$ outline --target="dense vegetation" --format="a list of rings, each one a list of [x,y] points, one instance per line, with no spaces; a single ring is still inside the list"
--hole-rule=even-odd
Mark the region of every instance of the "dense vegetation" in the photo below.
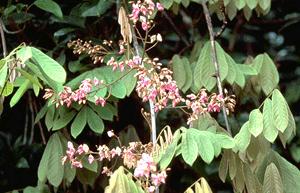
[[[299,124],[300,74],[299,3],[295,0],[169,0],[151,1],[90,0],[82,1],[34,0],[18,1],[8,0],[0,2],[0,33],[1,37],[0,74],[0,192],[119,192],[179,192],[198,193],[202,192],[267,193],[300,193],[300,141]]]

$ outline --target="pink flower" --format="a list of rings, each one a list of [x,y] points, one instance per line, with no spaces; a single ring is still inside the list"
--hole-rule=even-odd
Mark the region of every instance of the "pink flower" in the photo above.
[[[165,178],[166,180],[167,175],[165,171],[161,171],[163,172],[156,174],[152,174],[151,177],[152,182],[157,188],[160,184],[165,183]]]
[[[91,165],[92,164],[94,160],[94,156],[90,154],[88,157],[88,161]]]
[[[107,132],[108,137],[113,137],[115,135],[113,131],[114,130],[111,130]]]
[[[163,11],[164,9],[164,8],[161,3],[157,2],[156,5],[156,6],[159,11]]]
[[[104,98],[95,96],[95,104],[98,105],[100,104],[103,108],[104,107],[106,103],[106,100]]]
[[[81,144],[83,145],[79,145],[77,149],[77,153],[80,155],[84,153],[88,153],[89,152],[89,148],[87,144]]]
[[[145,31],[147,31],[149,26],[148,25],[146,21],[144,22],[142,22],[142,29]]]
[[[142,177],[144,176],[148,178],[150,176],[150,172],[155,171],[156,171],[156,166],[154,162],[152,157],[148,154],[144,153],[143,152],[142,157],[137,163],[137,166],[134,171],[134,176],[138,177]]]
[[[151,186],[149,187],[148,188],[148,192],[152,193],[153,192],[154,192],[156,188],[154,187],[156,186]]]

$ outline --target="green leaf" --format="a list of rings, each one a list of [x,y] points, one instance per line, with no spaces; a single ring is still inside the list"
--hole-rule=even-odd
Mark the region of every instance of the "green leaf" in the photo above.
[[[198,147],[197,142],[196,142],[194,137],[190,131],[189,133],[187,129],[185,133],[184,131],[182,134],[182,138],[181,147],[182,156],[185,162],[191,166],[192,166],[196,159],[198,155]]]
[[[245,7],[246,3],[245,0],[235,0],[235,4],[238,9],[240,10]]]
[[[10,102],[10,107],[12,107],[17,104],[17,103],[27,90],[28,89],[30,85],[30,82],[27,78],[23,83],[18,89],[11,99]]]
[[[262,87],[262,89],[265,94],[265,95],[269,95],[277,86],[279,82],[279,75],[276,67],[274,63],[270,57],[266,54],[262,54],[264,55],[259,55],[255,58],[254,63],[258,63],[261,62],[261,64],[254,64],[262,67],[259,68],[261,69],[257,69],[259,73],[258,76],[258,80],[260,83]]]
[[[256,110],[251,111],[249,117],[249,130],[251,134],[255,137],[257,137],[263,130],[263,116],[259,109],[254,109]]]
[[[251,169],[249,165],[248,164],[244,164],[244,174],[245,182],[247,190],[248,193],[262,193],[262,186],[257,177]]]
[[[96,172],[97,174],[98,170],[98,162],[96,161],[94,161],[91,165],[88,161],[88,156],[86,156],[82,159],[82,163],[83,167],[90,171]],[[101,163],[100,161],[99,163]]]
[[[300,178],[300,172],[298,168],[290,163],[276,152],[272,150],[271,150],[269,154],[266,155],[264,160],[257,170],[257,175],[261,182],[263,181],[264,175],[265,175],[267,166],[273,163],[275,164],[280,174],[283,186],[283,192],[286,193],[295,193],[299,191],[300,189],[300,182],[299,184]]]
[[[240,152],[245,152],[250,143],[251,137],[251,135],[249,131],[249,121],[245,122],[247,123],[244,123],[242,127],[238,133],[234,138],[236,145],[237,150],[242,151]]]
[[[193,135],[197,144],[198,150],[200,156],[203,160],[205,162],[209,164],[213,160],[214,156],[214,147],[208,134],[211,132],[203,131],[199,131],[199,136]]]
[[[227,83],[233,84],[236,78],[236,65],[237,65],[230,55],[226,54],[224,55],[226,55],[226,59],[228,66],[228,73],[226,79],[229,82]]]
[[[69,163],[65,163],[64,168],[64,179],[70,184],[72,183],[75,178],[76,174],[76,169],[71,167],[71,164]]]
[[[259,0],[246,0],[246,3],[250,9],[254,9],[257,5],[259,3],[257,2],[262,0]]]
[[[234,1],[230,1],[229,5],[226,6],[226,11],[229,19],[232,20],[236,17],[237,11],[238,11]]]
[[[63,14],[61,9],[60,7],[57,3],[52,0],[37,0],[34,2],[34,6],[35,5],[39,8],[43,10],[51,13],[60,18],[63,18]]]
[[[225,149],[230,149],[234,147],[235,145],[234,139],[231,137],[225,134],[212,134],[215,139],[215,143],[217,143],[221,145],[219,146]]]
[[[247,6],[246,5],[243,9],[243,12],[245,17],[247,21],[249,21],[252,15],[252,9],[251,9]]]
[[[0,71],[2,68],[6,63],[6,59],[4,58],[3,57],[0,61]]]
[[[114,192],[123,193],[127,193],[131,192],[129,184],[129,181],[126,175],[125,175],[123,166],[120,166],[113,174],[110,178],[109,181],[109,185],[106,187],[104,192],[107,193],[116,193]]]
[[[177,144],[180,138],[180,137],[181,136],[173,134],[175,135],[173,136],[177,136],[173,138],[172,142],[167,148],[163,154],[159,162],[160,168],[162,169],[166,169],[168,167],[172,160],[175,155],[176,150],[177,148]]]
[[[160,0],[160,1],[164,8],[168,10],[169,9],[170,9],[173,4],[173,0]]]
[[[54,130],[52,131],[58,130],[64,127],[73,119],[76,114],[76,112],[75,111],[71,111],[67,113],[66,113],[58,119],[55,120],[53,126],[52,130]]]
[[[227,152],[226,154],[226,151],[225,151],[221,159],[219,166],[219,177],[223,183],[225,183],[228,171],[228,163],[229,165],[228,161],[229,157]]]
[[[230,153],[227,154],[229,154],[228,158],[229,156],[228,164],[229,162],[229,175],[231,180],[232,180],[236,177],[237,173],[237,172],[241,172],[237,169],[236,157],[235,154],[231,151],[225,151]]]
[[[268,10],[271,6],[271,0],[258,0],[258,3],[260,7],[264,10]]]
[[[103,107],[100,105],[96,105],[93,103],[89,103],[89,106],[99,115],[101,119],[106,120],[113,121],[113,117],[114,115],[110,108],[107,106],[111,105],[108,103]]]
[[[63,155],[63,150],[61,142],[58,133],[54,133],[50,138],[48,142],[45,150],[42,157],[38,170],[38,177],[40,181],[45,182],[46,179],[48,179],[49,183],[56,187],[58,187],[62,181],[64,174],[64,167],[61,162],[61,159]]]
[[[246,82],[245,77],[242,70],[240,66],[242,65],[236,65],[236,75],[235,82],[240,88],[244,88]]]
[[[4,65],[0,70],[0,87],[3,87],[7,78],[8,69],[7,65]],[[1,62],[3,60],[2,58]]]
[[[273,163],[272,163],[268,165],[265,172],[263,186],[263,192],[266,193],[284,193],[283,190],[283,186],[280,174],[275,164]]]
[[[275,89],[272,94],[272,101],[273,113],[274,123],[277,129],[283,133],[287,127],[289,122],[288,106],[287,105],[285,100],[283,96],[279,90]]]
[[[80,111],[76,116],[72,124],[71,125],[71,134],[74,138],[78,138],[77,137],[83,130],[87,122],[87,108],[89,107],[83,107]]]
[[[98,3],[91,6],[89,7],[91,8],[86,9],[81,15],[82,17],[97,16],[99,17],[100,16],[104,14],[112,5],[112,1],[106,0],[99,0]]]
[[[216,83],[216,78],[214,77],[215,73],[215,70],[211,60],[211,49],[210,42],[206,42],[202,49],[199,57],[194,70],[194,84],[197,89],[199,89],[203,86],[202,85],[209,91],[210,91],[215,87]]]
[[[275,126],[273,119],[273,112],[272,101],[268,98],[264,101],[263,112],[263,124],[264,128],[263,132],[264,136],[269,142],[273,143],[277,137],[278,135],[278,131]]]
[[[128,71],[132,69],[126,69],[128,70],[124,70],[121,74],[122,76],[126,74],[126,76],[121,80],[124,84],[126,88],[126,96],[130,96],[130,95],[134,89],[136,85],[137,79],[136,75],[135,77],[134,75],[135,75],[137,71],[136,70],[132,70],[131,72]]]
[[[81,184],[86,185],[90,185],[91,187],[94,186],[95,181],[98,175],[98,173],[94,172],[91,171],[84,168],[83,168],[79,170],[77,170],[76,175],[77,178]]]
[[[172,59],[172,66],[174,79],[176,82],[179,89],[182,89],[186,81],[186,75],[185,67],[182,61],[179,56],[180,55],[174,55]]]
[[[45,123],[48,130],[50,130],[53,126],[55,113],[55,109],[54,105],[51,105],[47,110],[47,112],[45,118]]]
[[[13,87],[13,84],[10,82],[8,82],[4,85],[6,86],[2,89],[1,87],[0,89],[0,93],[2,93],[2,96],[5,96],[3,97],[8,96],[13,92],[14,85]]]
[[[193,73],[191,68],[191,64],[190,64],[188,59],[185,57],[182,58],[182,63],[184,66],[186,75],[186,79],[185,83],[182,88],[182,91],[185,93],[191,86],[193,82]]]
[[[283,133],[279,132],[279,136],[282,143],[284,147],[286,146],[286,142],[290,141],[292,138],[292,137],[296,135],[296,126],[295,121],[293,115],[288,107],[289,119],[289,123],[286,130]]]
[[[41,118],[44,117],[48,109],[47,102],[40,110],[37,114],[35,118],[34,124],[35,124],[39,121],[40,121]]]
[[[87,120],[88,124],[92,131],[94,131],[94,132],[99,134],[103,133],[104,129],[104,124],[102,120],[92,109],[87,107]]]
[[[66,72],[62,66],[57,62],[53,59],[39,50],[33,47],[29,47],[31,48],[32,56],[33,58],[42,69],[45,74],[50,78],[58,83],[65,83],[66,77]]]
[[[258,73],[256,69],[253,65],[249,64],[239,64],[239,68],[242,72],[244,75],[251,75],[249,76],[257,75]]]
[[[21,75],[22,75],[26,78],[31,81],[32,84],[36,84],[37,85],[41,88],[43,88],[41,84],[39,82],[36,77],[32,75],[20,68],[15,68],[17,71],[21,73]]]

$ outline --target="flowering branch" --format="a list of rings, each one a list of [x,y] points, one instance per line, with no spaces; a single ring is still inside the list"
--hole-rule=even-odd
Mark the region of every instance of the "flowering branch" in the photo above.
[[[213,30],[213,28],[211,18],[206,4],[203,0],[202,5],[205,16],[208,29],[210,38],[211,48],[211,55],[212,55],[211,59],[214,65],[216,73],[217,85],[219,94],[223,96],[223,90],[221,81],[220,76],[220,64],[218,63],[217,56],[215,41],[214,37],[215,37]],[[229,124],[228,121],[225,104],[223,102],[222,107],[222,109],[225,122],[226,126],[226,128],[229,134],[232,135],[231,129]]]

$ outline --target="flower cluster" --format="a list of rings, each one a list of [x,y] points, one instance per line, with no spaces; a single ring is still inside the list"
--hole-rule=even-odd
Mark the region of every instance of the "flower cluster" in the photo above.
[[[72,41],[68,42],[68,47],[73,49],[73,53],[76,54],[82,54],[84,53],[89,55],[93,61],[94,64],[99,63],[97,62],[103,63],[104,61],[104,57],[108,54],[113,51],[113,41],[104,40],[102,44],[93,45],[92,41],[84,41],[80,39],[79,39]],[[119,50],[118,54],[123,54],[125,51],[125,45],[126,43],[122,41],[119,41],[118,46],[119,44]]]
[[[84,79],[81,83],[78,89],[74,91],[69,87],[65,85],[63,91],[60,92],[56,98],[55,96],[52,102],[56,104],[56,108],[57,107],[65,105],[69,108],[73,102],[77,102],[80,104],[85,104],[87,99],[87,95],[92,91],[93,87],[98,87],[103,84],[103,83],[102,79],[101,81],[96,78],[92,79],[94,80],[88,79]],[[104,98],[95,96],[95,104],[98,105],[104,106],[106,104],[106,100]],[[51,89],[45,89],[45,93],[43,97],[45,99],[52,98],[54,95],[54,91]]]
[[[152,20],[151,18],[156,8],[158,11],[162,11],[164,10],[163,6],[159,3],[156,3],[156,4],[151,0],[139,0],[136,2],[132,1],[130,2],[132,5],[132,12],[129,16],[129,17],[133,22],[135,25],[139,20],[141,23],[142,28],[145,32],[146,31],[151,27]]]
[[[139,142],[133,142],[129,143],[129,146],[116,147],[111,149],[106,145],[102,145],[98,146],[96,152],[91,151],[86,144],[79,145],[76,149],[72,142],[68,142],[68,147],[65,155],[62,159],[62,163],[64,164],[68,161],[71,165],[71,167],[79,168],[83,168],[82,160],[87,156],[88,161],[91,165],[95,161],[101,161],[106,160],[111,161],[113,158],[118,157],[123,159],[123,163],[126,167],[134,169],[134,176],[141,181],[145,189],[148,189],[148,192],[152,192],[163,183],[164,183],[167,176],[166,171],[158,171],[156,164],[151,156],[151,153],[153,149],[153,145],[151,143],[147,144],[143,144]],[[102,168],[102,174],[111,175],[112,173],[111,169],[106,166]],[[112,137],[116,135],[111,131],[107,133]]]
[[[146,63],[151,64],[155,67],[150,69],[144,68],[140,68],[136,75],[138,78],[136,89],[138,96],[142,98],[144,102],[148,101],[152,101],[155,105],[155,110],[156,112],[162,109],[168,105],[169,101],[171,101],[173,108],[179,103],[184,101],[182,97],[180,96],[178,87],[172,77],[172,71],[166,68],[160,68],[161,63],[157,63],[158,58],[152,61],[149,59],[145,59]]]
[[[197,119],[198,119],[198,116],[206,112],[220,112],[220,110],[224,102],[224,99],[222,95],[217,95],[214,93],[210,96],[209,97],[205,89],[202,89],[198,94],[198,95],[193,94],[187,95],[187,99],[185,101],[187,108],[192,110],[192,114],[191,115],[188,119],[188,124]]]
[[[134,171],[134,176],[141,180],[142,181],[144,181],[150,178],[151,179],[150,181],[151,183],[147,188],[149,192],[154,192],[156,188],[160,186],[163,183],[165,183],[165,180],[167,176],[166,171],[157,172],[157,167],[153,159],[149,154],[145,153],[143,153],[141,158],[137,163],[137,165]]]
[[[111,57],[109,61],[107,63],[108,66],[112,66],[113,71],[117,69],[121,69],[119,70],[122,71],[126,68],[124,67],[127,66],[132,69],[133,68],[137,68],[141,63],[141,58],[138,56],[134,56],[133,58],[128,60],[116,61],[114,57]]]
[[[66,157],[65,155],[62,159],[62,164],[65,164],[67,160],[69,160],[72,167],[78,168],[82,168],[83,166],[81,160],[79,159],[78,158],[79,155],[86,154],[90,152],[89,147],[85,144],[81,145],[80,144],[76,150],[72,142],[68,142],[68,148],[66,152]],[[92,163],[93,161],[92,159],[91,161],[89,157],[89,162]]]

